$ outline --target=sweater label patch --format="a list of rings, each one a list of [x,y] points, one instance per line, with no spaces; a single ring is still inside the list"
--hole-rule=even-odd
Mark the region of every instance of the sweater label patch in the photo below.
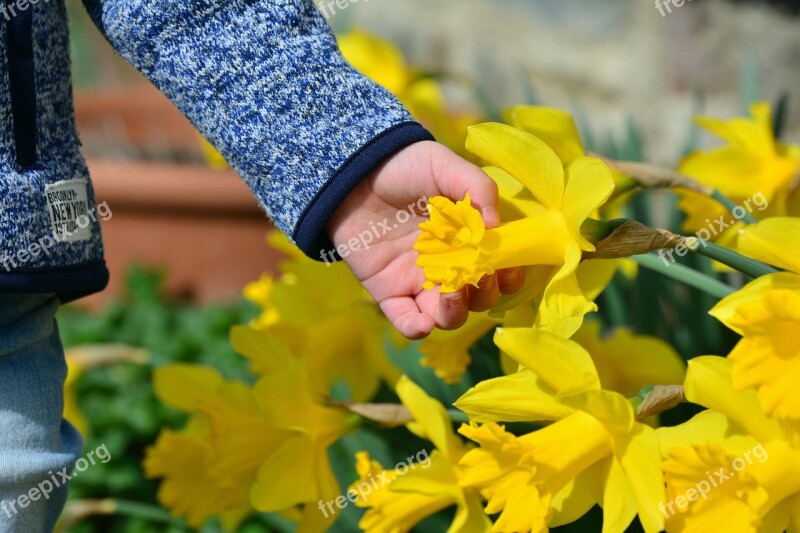
[[[85,241],[91,239],[91,220],[89,214],[89,206],[87,190],[89,181],[85,179],[72,179],[49,184],[45,188],[45,195],[54,238],[60,242],[71,243]]]

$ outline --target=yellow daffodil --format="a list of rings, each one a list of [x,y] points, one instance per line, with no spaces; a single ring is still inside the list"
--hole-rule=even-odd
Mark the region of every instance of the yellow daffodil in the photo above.
[[[439,141],[466,158],[472,157],[464,149],[467,127],[480,122],[482,118],[477,113],[469,112],[456,113],[448,109],[441,83],[421,70],[409,66],[401,50],[390,42],[362,30],[357,29],[337,37],[339,46],[343,55],[356,69],[379,84],[398,97],[415,118],[428,128]]]
[[[338,383],[346,383],[352,401],[367,401],[375,394],[382,380],[391,386],[401,374],[388,359],[384,344],[391,336],[389,323],[345,264],[326,265],[312,260],[298,253],[285,237],[275,234],[270,239],[270,244],[290,257],[279,266],[283,274],[277,278],[265,275],[258,281],[245,288],[244,296],[261,307],[263,313],[250,325],[266,332],[288,346],[291,352],[306,359],[317,388],[329,394],[332,387]]]
[[[544,531],[549,527],[574,521],[598,502],[604,509],[604,532],[624,531],[638,512],[646,532],[660,531],[664,523],[656,505],[664,496],[660,469],[658,444],[653,428],[635,421],[633,408],[624,395],[601,389],[599,376],[589,354],[576,343],[546,331],[526,328],[498,329],[494,342],[524,368],[518,373],[482,382],[462,396],[455,404],[475,421],[460,432],[482,445],[480,449],[469,452],[461,462],[468,469],[464,485],[479,488],[489,501],[487,513],[501,513],[493,531]],[[498,421],[513,422],[556,421],[545,428],[521,437],[515,437],[497,425]]]
[[[729,355],[733,368],[733,381],[737,389],[755,388],[764,409],[770,416],[800,420],[800,392],[796,385],[800,377],[800,281],[800,258],[797,252],[800,248],[800,219],[779,217],[764,220],[740,231],[738,248],[747,255],[790,271],[761,277],[718,303],[709,313],[743,337]]]
[[[503,118],[506,123],[516,128],[534,135],[550,147],[562,161],[564,165],[569,165],[576,159],[586,155],[579,131],[572,116],[568,113],[562,110],[540,106],[516,106],[507,110],[503,114]]]
[[[190,526],[200,528],[211,516],[222,516],[224,522],[242,518],[252,510],[248,493],[257,463],[252,464],[248,470],[227,469],[220,474],[219,459],[236,460],[237,456],[225,455],[226,450],[220,450],[211,442],[213,431],[208,417],[199,412],[202,402],[209,398],[221,398],[220,392],[226,388],[229,394],[235,388],[242,396],[252,394],[244,384],[226,382],[218,372],[211,368],[190,364],[175,364],[156,369],[153,382],[156,395],[162,403],[191,415],[186,427],[179,432],[166,429],[162,431],[154,445],[147,450],[143,465],[147,478],[163,478],[158,493],[159,502],[176,516],[185,517]],[[260,425],[250,425],[241,437],[249,435],[263,442],[257,442],[259,450],[274,449],[276,436],[279,440],[284,435],[263,424],[263,418],[250,416],[249,421],[262,422]],[[246,411],[240,407],[246,403],[240,401],[234,410],[240,419]],[[222,410],[225,405],[218,401],[219,406]]]
[[[464,475],[464,469],[458,464],[469,448],[453,431],[452,424],[444,407],[404,376],[398,383],[397,392],[402,402],[411,412],[415,420],[408,428],[417,435],[432,442],[436,449],[429,456],[426,450],[403,460],[395,469],[386,471],[366,454],[359,454],[357,464],[360,481],[350,486],[349,492],[358,495],[355,504],[368,509],[358,526],[370,533],[397,533],[407,531],[425,518],[443,509],[455,505],[456,511],[453,521],[447,531],[451,533],[480,533],[489,531],[491,524],[482,510],[480,496],[476,490],[462,487],[459,483]]]
[[[559,109],[540,106],[523,105],[510,108],[504,112],[503,117],[507,124],[536,136],[551,148],[558,156],[564,165],[570,165],[575,159],[587,155],[574,119],[569,113]],[[626,259],[621,260],[589,261],[581,264],[581,268],[588,267],[596,270],[603,264],[603,271],[608,273],[608,280],[597,286],[604,289],[618,267],[624,274],[631,279],[636,278],[637,263]],[[629,198],[629,194],[616,199],[612,198],[602,206],[603,213],[612,218],[623,218],[622,208]],[[629,179],[612,171],[615,185]],[[503,195],[501,187],[501,210],[507,195]],[[596,296],[586,296],[592,302]],[[578,275],[580,281],[580,267]]]
[[[508,209],[515,208],[521,218],[505,222],[494,229],[486,229],[479,212],[472,207],[469,198],[454,203],[444,197],[431,198],[431,220],[422,224],[416,247],[420,255],[418,262],[425,272],[427,289],[441,284],[441,292],[453,292],[469,284],[476,285],[483,276],[504,268],[529,265],[542,267],[538,275],[526,276],[527,287],[512,300],[515,307],[539,293],[543,295],[537,316],[538,326],[558,329],[559,320],[571,319],[565,337],[577,329],[584,314],[597,308],[583,294],[575,276],[583,251],[592,251],[595,247],[581,235],[581,225],[608,197],[613,189],[613,180],[607,167],[597,159],[582,157],[576,159],[565,169],[556,153],[542,141],[530,134],[510,126],[491,123],[470,128],[467,143],[468,150],[495,166],[485,169],[499,184],[517,180],[518,196]]]
[[[220,483],[219,478],[211,473],[211,466],[216,457],[214,449],[206,440],[208,431],[202,420],[192,420],[184,431],[177,432],[167,429],[162,431],[153,446],[147,450],[147,454],[143,463],[145,473],[148,478],[163,478],[157,496],[160,504],[171,511],[174,516],[186,518],[187,524],[193,528],[201,528],[208,519],[214,516],[220,516],[224,527],[228,530],[234,530],[247,515],[252,512],[252,508],[247,502],[246,490],[239,487],[233,487]]]
[[[757,102],[750,107],[751,117],[725,120],[701,116],[695,120],[698,125],[723,140],[726,144],[714,150],[692,154],[681,164],[680,171],[705,184],[713,186],[729,197],[740,199],[748,198],[759,192],[763,193],[770,202],[785,191],[798,169],[800,162],[798,147],[781,143],[774,138],[771,106],[766,102]]]
[[[725,358],[707,356],[690,360],[685,385],[687,400],[708,408],[686,423],[676,427],[657,430],[665,460],[663,465],[667,487],[667,498],[660,506],[669,531],[692,533],[709,531],[768,532],[800,531],[800,432],[797,421],[780,423],[766,416],[754,390],[737,391],[734,386],[732,364]]]
[[[766,412],[772,416],[800,420],[800,391],[797,386],[800,375],[800,282],[800,276],[792,273],[779,273],[756,279],[739,291],[722,300],[712,309],[711,314],[743,337],[728,356],[733,364],[733,379],[736,389],[755,388]]]
[[[406,92],[414,79],[418,77],[409,67],[401,50],[390,42],[360,29],[356,29],[344,34],[337,36],[338,45],[343,56],[358,70],[381,85],[392,93],[399,96]]]
[[[608,336],[600,338],[600,324],[594,320],[585,324],[571,339],[583,347],[591,356],[596,368],[603,388],[617,392],[627,397],[634,397],[645,387],[652,385],[667,385],[683,383],[685,375],[685,364],[679,354],[667,343],[660,339],[645,335],[634,335],[629,329],[617,328]]]
[[[764,101],[751,105],[751,116],[724,120],[706,117],[696,118],[696,124],[725,141],[723,146],[709,151],[693,153],[682,162],[678,170],[706,185],[714,187],[740,206],[759,195],[765,203],[752,210],[753,216],[760,218],[779,215],[796,214],[788,211],[794,179],[800,169],[800,147],[781,143],[774,138],[770,105]],[[681,191],[679,205],[689,216],[685,226],[686,231],[696,231],[709,225],[709,221],[725,214],[727,220],[732,219],[726,210],[715,201],[688,191]]]
[[[751,225],[739,232],[738,241],[738,250],[749,256],[782,269],[790,271],[800,275],[800,218],[776,217],[764,220],[755,225]]]
[[[249,506],[263,512],[280,511],[305,503],[300,526],[300,531],[320,531],[336,517],[326,517],[317,511],[317,502],[337,497],[339,490],[329,463],[327,448],[356,426],[354,417],[340,410],[326,407],[319,403],[322,392],[316,388],[308,370],[307,361],[294,355],[276,340],[265,341],[263,332],[242,327],[234,330],[231,337],[235,348],[248,357],[261,377],[252,387],[240,382],[226,381],[213,369],[195,365],[173,365],[157,370],[154,379],[156,393],[165,404],[190,413],[202,422],[207,431],[199,436],[202,445],[194,446],[205,457],[198,473],[190,475],[180,469],[158,467],[148,468],[150,477],[165,477],[165,487],[201,476],[214,481],[209,490],[226,490],[242,497]],[[177,502],[165,495],[162,503],[178,514],[199,518],[210,516],[207,512],[197,509],[191,501]],[[148,454],[145,464],[165,464],[163,457],[170,449],[156,446]],[[239,500],[220,499],[210,514],[233,511]]]
[[[424,366],[433,368],[437,376],[449,384],[456,384],[460,382],[463,375],[472,360],[469,350],[475,343],[495,326],[499,322],[484,313],[471,313],[467,321],[462,327],[455,330],[434,330],[431,335],[422,342],[419,349],[424,355],[420,362]]]
[[[302,503],[308,504],[304,519],[315,523],[324,518],[315,507],[319,499],[326,500],[337,497],[339,490],[328,461],[327,448],[342,436],[354,428],[355,418],[337,409],[325,407],[318,402],[322,391],[315,387],[305,359],[294,357],[287,349],[265,350],[262,344],[253,343],[246,329],[233,329],[232,338],[233,345],[253,362],[262,375],[249,393],[239,388],[222,389],[220,394],[204,398],[199,408],[212,422],[212,443],[222,452],[219,467],[221,472],[236,472],[233,461],[242,466],[256,464],[255,477],[250,492],[251,502],[256,509],[263,511],[276,511]]]

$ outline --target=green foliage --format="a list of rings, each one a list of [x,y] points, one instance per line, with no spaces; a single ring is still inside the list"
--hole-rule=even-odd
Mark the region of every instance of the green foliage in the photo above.
[[[246,378],[247,362],[233,351],[228,340],[230,326],[249,322],[258,313],[254,307],[243,301],[227,305],[201,308],[187,303],[166,300],[161,291],[161,276],[154,272],[133,268],[128,275],[126,296],[110,304],[101,314],[93,314],[74,307],[66,307],[58,314],[61,336],[66,347],[100,343],[124,343],[145,348],[150,355],[151,365],[117,364],[88,370],[75,384],[80,408],[90,422],[91,430],[86,440],[86,451],[105,444],[112,457],[108,463],[90,468],[80,474],[71,485],[71,498],[112,498],[156,506],[157,482],[144,479],[140,463],[146,448],[153,443],[161,427],[180,427],[184,418],[182,414],[160,404],[154,396],[151,383],[151,368],[178,361],[194,362],[211,365],[230,378]],[[131,514],[92,518],[70,530],[82,533],[96,532],[135,533],[153,530],[154,520],[130,516]],[[183,526],[173,526],[169,531],[187,531]]]

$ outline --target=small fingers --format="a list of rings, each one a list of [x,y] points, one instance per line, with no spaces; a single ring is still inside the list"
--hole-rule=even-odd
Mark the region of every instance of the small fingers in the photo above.
[[[463,159],[448,149],[442,146],[436,156],[440,158],[440,163],[434,176],[437,186],[443,194],[452,200],[461,200],[469,193],[472,202],[481,212],[487,227],[494,227],[500,224],[498,208],[498,188],[495,182],[477,166]]]
[[[388,298],[380,303],[380,308],[384,314],[398,331],[405,337],[412,340],[418,340],[424,338],[432,331],[436,324],[433,318],[428,314],[421,312],[417,304],[413,298],[409,297],[395,297]]]
[[[496,303],[499,298],[500,294],[498,279],[497,275],[486,276],[480,280],[477,287],[472,286],[468,286],[469,310],[471,311],[480,312],[488,310]]]
[[[469,312],[469,301],[466,289],[461,289],[460,291],[439,295],[438,313],[436,319],[437,327],[444,330],[453,330],[459,328],[467,321]]]
[[[520,266],[501,270],[496,273],[498,281],[500,294],[512,294],[520,290],[524,285],[525,280],[524,271]]]

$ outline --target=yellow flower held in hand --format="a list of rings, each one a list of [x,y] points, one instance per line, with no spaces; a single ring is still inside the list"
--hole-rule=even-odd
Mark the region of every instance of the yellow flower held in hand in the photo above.
[[[585,219],[606,200],[613,190],[613,181],[610,171],[601,161],[591,158],[576,158],[565,170],[557,154],[542,141],[530,134],[507,125],[491,123],[470,127],[466,148],[511,175],[526,187],[537,201],[525,218],[503,224],[497,228],[486,229],[480,214],[471,205],[469,197],[456,203],[442,197],[432,198],[430,208],[431,220],[422,224],[416,248],[420,254],[419,263],[427,277],[426,289],[441,284],[443,292],[454,292],[469,284],[476,285],[483,276],[507,267],[534,265],[566,265],[571,274],[577,267],[583,251],[594,251],[594,246],[581,236],[580,229]]]

